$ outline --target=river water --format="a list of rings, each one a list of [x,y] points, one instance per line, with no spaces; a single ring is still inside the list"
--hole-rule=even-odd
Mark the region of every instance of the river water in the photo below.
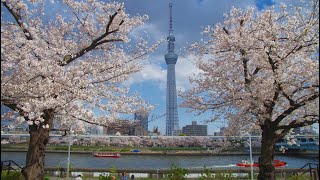
[[[226,168],[230,169],[239,168],[234,164],[245,159],[249,160],[250,159],[249,155],[226,155],[204,156],[175,156],[169,155],[165,156],[159,155],[124,155],[120,158],[101,158],[95,157],[91,154],[85,154],[71,153],[71,157],[70,159],[72,168],[109,168],[114,166],[118,169],[139,169],[143,170],[154,169],[168,169],[173,164],[179,167],[193,169],[203,168],[205,166],[208,168]],[[279,155],[275,155],[275,159],[287,162],[287,166],[280,168],[300,168],[308,163],[315,163],[319,164],[319,159],[315,156]],[[45,166],[56,167],[67,167],[67,161],[68,153],[46,153],[45,162]],[[21,166],[25,165],[26,152],[1,152],[1,160],[12,160]],[[253,155],[253,160],[257,161],[259,156],[257,155]]]

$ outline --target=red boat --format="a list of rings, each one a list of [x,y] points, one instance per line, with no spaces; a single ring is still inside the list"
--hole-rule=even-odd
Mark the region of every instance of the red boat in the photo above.
[[[121,156],[121,154],[120,153],[116,153],[104,152],[94,152],[96,153],[92,153],[95,157],[99,157],[114,158],[120,158]]]
[[[287,163],[283,161],[278,160],[274,160],[273,166],[277,167],[281,167],[286,165]],[[245,167],[250,167],[250,162],[247,161],[243,161],[240,163],[235,164],[238,166]],[[255,162],[251,165],[254,167],[258,167],[259,165],[259,164]]]

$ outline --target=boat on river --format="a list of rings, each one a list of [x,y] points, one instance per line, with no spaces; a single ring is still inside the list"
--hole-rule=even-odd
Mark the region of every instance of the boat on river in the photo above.
[[[100,157],[111,158],[120,158],[121,156],[121,154],[119,153],[105,152],[93,152],[95,153],[91,153],[96,157]]]
[[[278,160],[274,160],[273,165],[273,166],[278,167],[282,167],[287,165],[287,162],[282,161]],[[241,163],[237,163],[236,165],[242,167],[250,167],[250,162],[249,162],[246,160],[242,160],[242,161]],[[256,162],[255,162],[251,165],[254,167],[258,167],[260,165]]]

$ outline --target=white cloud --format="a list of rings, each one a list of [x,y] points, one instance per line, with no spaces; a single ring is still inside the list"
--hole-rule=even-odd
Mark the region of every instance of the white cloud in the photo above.
[[[127,81],[125,83],[126,87],[136,83],[154,82],[159,84],[159,88],[162,90],[166,90],[167,73],[167,69],[166,68],[162,68],[160,64],[156,62],[160,62],[164,60],[163,56],[161,56],[156,57],[152,57],[153,61],[148,61],[148,63],[144,65],[142,71],[138,72]],[[193,60],[194,62],[194,57],[190,56],[184,57],[179,57],[176,66],[176,82],[177,90],[185,91],[186,89],[190,88],[189,77],[192,76],[196,75],[201,71],[194,65]]]
[[[176,78],[177,90],[185,91],[187,89],[191,87],[191,85],[189,81],[189,77],[194,76],[196,76],[200,71],[196,66],[194,63],[194,61],[195,57],[190,55],[189,55],[185,57],[179,57],[176,66]]]
[[[159,27],[158,28],[156,24],[145,23],[143,26],[140,26],[134,29],[129,35],[130,38],[134,41],[139,41],[138,37],[142,37],[146,38],[146,37],[152,41],[150,42],[154,42],[159,41],[159,40],[164,38],[165,36]]]
[[[165,87],[164,85],[166,82],[166,69],[162,69],[160,65],[159,64],[151,63],[151,61],[148,61],[147,63],[143,65],[143,69],[139,72],[135,74],[127,80],[124,84],[124,85],[129,86],[133,84],[149,82],[154,82],[159,83],[161,88]],[[159,59],[159,58],[160,57],[156,58]]]
[[[157,51],[156,50],[156,55],[150,56],[148,61],[143,66],[143,70],[137,73],[124,83],[127,86],[138,83],[147,83],[145,82],[155,83],[159,84],[159,88],[164,91],[166,90],[167,73],[167,69],[165,64],[164,55],[168,52],[164,48],[168,45],[164,42],[163,46],[159,47]],[[189,77],[195,74],[199,73],[199,71],[196,67],[192,62],[193,57],[188,55],[184,57],[180,56],[176,65],[176,80],[177,90],[185,91],[186,89],[190,88]],[[155,24],[146,22],[143,26],[138,27],[131,32],[129,37],[134,41],[139,41],[138,37],[142,37],[146,38],[147,37],[152,43],[164,38],[167,34],[161,31],[161,27],[159,27]],[[185,38],[183,37],[179,37],[179,41]]]

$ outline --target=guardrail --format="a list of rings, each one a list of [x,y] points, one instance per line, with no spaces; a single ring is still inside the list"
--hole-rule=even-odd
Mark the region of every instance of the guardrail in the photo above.
[[[12,160],[4,160],[6,161],[1,161],[1,172],[2,174],[2,170],[7,170],[7,174],[11,173],[9,172],[11,171],[20,170],[23,168],[20,166]],[[16,169],[17,168],[19,169]]]
[[[154,169],[150,170],[142,169],[118,169],[117,167],[116,172],[119,176],[124,170],[129,176],[133,175],[137,178],[154,178],[159,179],[166,178],[170,171],[170,169]],[[108,175],[112,169],[92,168],[72,168],[70,174],[69,172],[69,177],[75,177],[80,174],[85,177],[99,177],[99,175]],[[250,168],[224,169],[210,169],[210,173],[215,174],[228,174],[232,173],[232,175],[236,176],[241,178],[250,177]],[[67,168],[63,167],[45,167],[45,174],[49,176],[61,177],[62,178],[66,177],[67,172]],[[275,171],[276,175],[281,178],[286,178],[297,172],[300,169],[296,168],[276,168]],[[186,178],[196,179],[199,178],[204,171],[204,169],[186,169],[188,174]],[[255,167],[254,170],[254,176],[257,176],[259,172],[259,169]]]
[[[313,163],[308,163],[302,167],[295,172],[294,174],[298,174],[299,173],[304,174],[308,172],[309,172],[311,179],[312,180],[319,180],[319,164]],[[305,168],[308,167],[307,169]]]

